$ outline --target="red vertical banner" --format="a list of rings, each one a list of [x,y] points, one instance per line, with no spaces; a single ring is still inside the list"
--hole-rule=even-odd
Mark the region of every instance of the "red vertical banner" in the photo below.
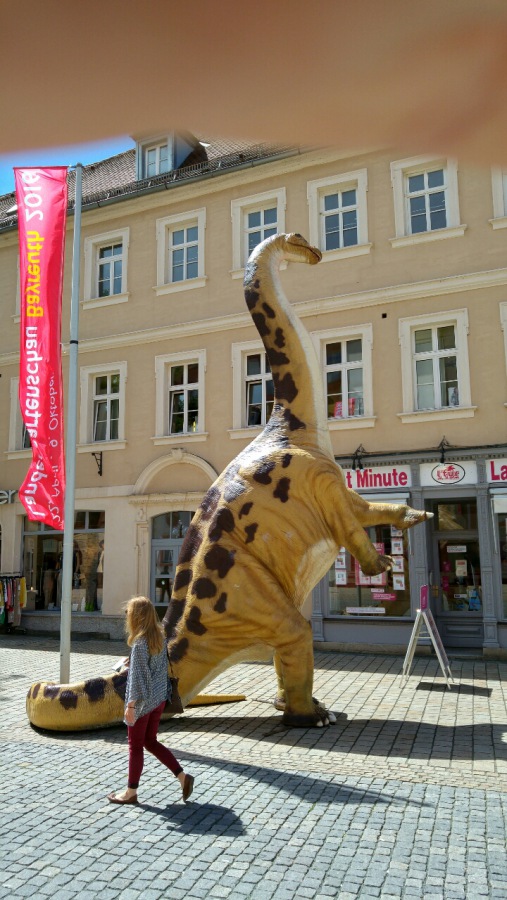
[[[14,170],[18,211],[20,258],[21,326],[19,397],[22,417],[32,445],[32,461],[26,477],[18,493],[30,520],[42,522],[61,531],[64,526],[65,466],[64,461],[62,376],[61,371],[61,318],[67,199],[67,167],[48,168],[18,168]]]

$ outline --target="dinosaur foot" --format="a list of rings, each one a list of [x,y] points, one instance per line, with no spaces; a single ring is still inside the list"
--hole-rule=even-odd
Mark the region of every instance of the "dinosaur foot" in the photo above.
[[[288,727],[321,727],[336,723],[336,717],[334,713],[326,709],[316,698],[312,698],[314,705],[314,712],[299,714],[293,711],[287,711],[284,699],[277,698],[274,702],[275,708],[285,711],[281,722]]]

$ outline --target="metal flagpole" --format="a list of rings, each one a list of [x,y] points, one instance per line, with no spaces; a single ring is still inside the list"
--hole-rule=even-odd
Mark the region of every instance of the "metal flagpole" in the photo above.
[[[66,486],[65,491],[62,575],[60,646],[60,683],[68,683],[70,679],[71,598],[72,594],[74,527],[75,483],[78,391],[78,344],[81,222],[82,190],[82,166],[79,162],[75,167],[76,174],[75,191],[71,305],[70,310],[70,336],[68,388],[66,410],[67,418],[65,456],[66,460],[65,469]]]

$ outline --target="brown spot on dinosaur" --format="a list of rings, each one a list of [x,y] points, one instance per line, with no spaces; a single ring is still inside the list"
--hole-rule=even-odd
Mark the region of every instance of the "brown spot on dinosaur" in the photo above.
[[[224,613],[226,610],[227,598],[227,594],[223,591],[219,598],[216,602],[213,608],[215,612],[220,613]]]
[[[211,578],[207,577],[200,577],[192,584],[192,593],[200,600],[214,597],[217,591],[216,586]]]
[[[276,465],[276,461],[265,461],[256,470],[253,475],[254,480],[260,484],[268,485],[273,481],[269,473],[274,469]]]
[[[244,503],[239,512],[239,514],[238,518],[240,519],[244,516],[248,515],[253,506],[253,502],[249,501],[249,502]]]
[[[203,538],[202,534],[195,525],[191,524],[188,529],[181,548],[178,562],[181,565],[188,564],[197,554],[201,545]]]
[[[290,479],[286,477],[282,477],[278,482],[276,487],[273,492],[273,496],[279,499],[282,503],[286,503],[289,499],[289,495]]]
[[[217,513],[208,534],[210,541],[219,541],[223,532],[231,532],[234,528],[234,516],[230,509],[226,507],[222,507]]]
[[[256,532],[258,528],[258,523],[253,523],[245,527],[246,540],[245,543],[246,544],[253,542],[255,537]]]
[[[204,557],[204,562],[208,569],[217,571],[218,577],[222,579],[225,578],[229,571],[234,565],[234,559],[235,551],[229,550],[219,545],[214,544]]]
[[[201,609],[196,606],[192,606],[186,621],[186,628],[192,633],[196,635],[202,635],[206,633],[207,629],[200,620],[201,618]]]

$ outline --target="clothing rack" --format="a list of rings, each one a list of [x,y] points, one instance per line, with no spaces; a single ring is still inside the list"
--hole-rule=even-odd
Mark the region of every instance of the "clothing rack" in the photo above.
[[[0,620],[3,619],[0,628],[4,634],[22,634],[26,633],[25,629],[20,629],[21,615],[21,610],[26,604],[26,582],[24,577],[21,572],[8,572],[4,573],[0,573]]]

